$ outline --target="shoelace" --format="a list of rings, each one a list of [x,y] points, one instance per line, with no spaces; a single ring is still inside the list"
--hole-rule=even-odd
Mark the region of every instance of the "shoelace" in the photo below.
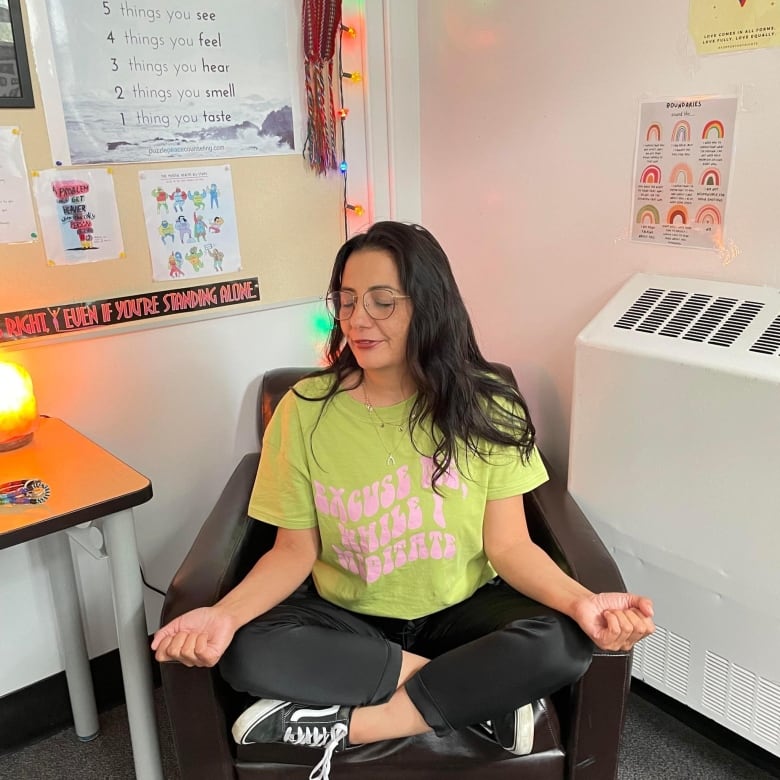
[[[283,742],[303,746],[311,746],[315,747],[324,746],[331,740],[333,729],[322,727],[305,727],[299,726],[298,728],[288,727],[284,733]]]
[[[319,763],[315,766],[309,776],[309,780],[329,780],[332,756],[338,746],[348,733],[348,726],[344,723],[336,723],[331,730],[331,736],[329,741],[325,747],[325,751],[323,756]]]

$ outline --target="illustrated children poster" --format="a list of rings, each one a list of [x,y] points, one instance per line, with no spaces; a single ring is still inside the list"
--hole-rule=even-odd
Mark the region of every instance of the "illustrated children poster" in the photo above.
[[[289,0],[250,2],[162,0],[136,4],[119,0],[43,0],[47,10],[53,62],[57,73],[40,73],[46,115],[59,110],[66,138],[51,137],[54,158],[73,164],[134,162],[185,159],[212,159],[290,153],[294,150],[294,113],[297,108],[294,46],[289,45],[294,27],[289,21]]]
[[[0,127],[0,244],[34,240],[37,231],[20,133],[17,127]]]
[[[733,149],[737,97],[692,97],[641,103],[634,171],[631,239],[648,243],[696,248],[719,248],[722,244],[724,219]]]
[[[139,179],[154,280],[159,281],[181,278],[194,279],[238,271],[241,266],[230,165],[221,165],[187,169],[168,169],[139,172]]]
[[[72,264],[124,257],[124,252],[118,212],[115,197],[113,177],[107,169],[48,169],[33,174],[33,189],[40,219],[47,262],[51,265]]]

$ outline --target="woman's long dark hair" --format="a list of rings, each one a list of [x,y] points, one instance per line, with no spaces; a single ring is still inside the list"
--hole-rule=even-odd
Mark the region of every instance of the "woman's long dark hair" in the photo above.
[[[485,458],[484,443],[516,447],[525,462],[530,455],[535,441],[535,432],[526,403],[513,383],[497,374],[495,368],[484,358],[477,345],[470,319],[443,248],[431,233],[418,225],[383,220],[346,241],[337,254],[329,285],[329,292],[340,290],[345,266],[352,252],[363,250],[386,251],[395,261],[404,293],[410,296],[413,306],[406,348],[406,357],[410,373],[417,389],[417,396],[410,412],[409,429],[423,421],[435,439],[433,485],[447,471],[452,461],[458,462],[458,441],[465,445],[466,452]],[[325,351],[329,366],[313,375],[333,375],[335,380],[327,393],[318,399],[297,395],[308,400],[328,400],[344,388],[344,380],[356,371],[362,379],[362,370],[344,337],[340,322],[335,319]]]

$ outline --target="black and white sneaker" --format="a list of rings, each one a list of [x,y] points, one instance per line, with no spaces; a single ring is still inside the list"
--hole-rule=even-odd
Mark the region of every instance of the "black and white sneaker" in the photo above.
[[[533,749],[534,733],[534,714],[532,704],[530,703],[501,716],[492,719],[482,725],[490,730],[495,741],[505,749],[517,755],[526,755],[531,753]]]
[[[237,744],[260,743],[269,742],[323,748],[325,752],[324,758],[314,767],[309,780],[328,780],[333,751],[346,748],[351,707],[332,706],[326,707],[302,705],[278,700],[260,699],[241,714],[232,727],[232,734]]]

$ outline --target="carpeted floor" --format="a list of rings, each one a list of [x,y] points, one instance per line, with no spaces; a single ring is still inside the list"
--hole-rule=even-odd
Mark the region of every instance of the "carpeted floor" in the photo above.
[[[623,736],[619,774],[619,780],[765,780],[779,775],[769,774],[736,756],[664,712],[636,694],[632,694],[629,699],[629,708]]]
[[[619,780],[766,780],[780,775],[772,775],[744,761],[676,720],[633,693],[630,698],[620,763]],[[120,706],[100,715],[101,735],[91,743],[80,743],[71,728],[35,744],[0,758],[0,780],[131,780],[135,778],[124,706]],[[164,769],[166,780],[180,780],[161,692],[158,688],[155,692]]]

